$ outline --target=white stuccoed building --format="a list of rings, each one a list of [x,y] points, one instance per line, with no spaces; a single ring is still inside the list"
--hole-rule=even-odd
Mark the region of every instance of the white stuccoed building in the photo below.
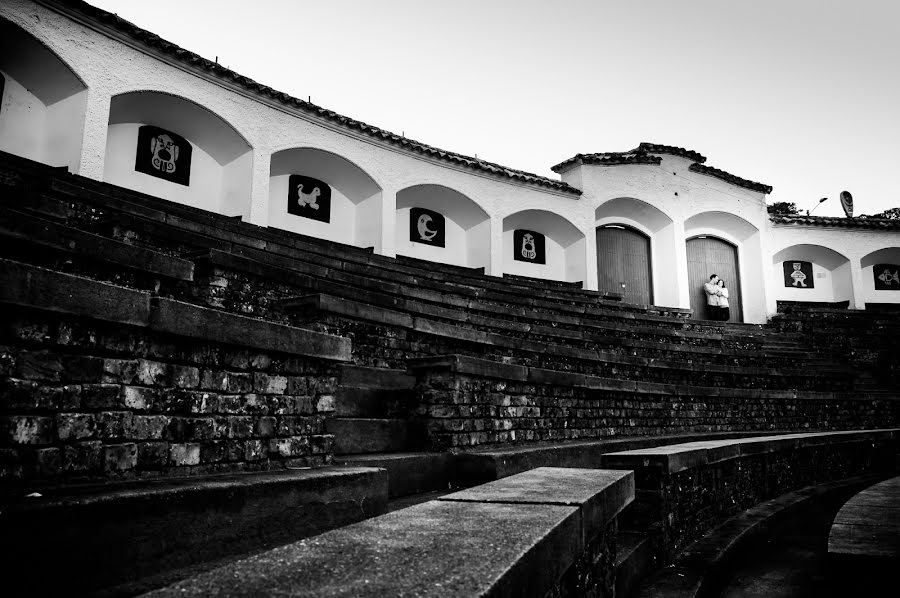
[[[848,304],[850,308],[900,303],[900,221],[767,215],[765,198],[772,188],[713,168],[696,151],[644,142],[632,151],[577,155],[554,167],[561,180],[545,178],[432,147],[359,122],[263,86],[182,49],[111,14],[80,2],[7,0],[0,4],[2,99],[0,106],[0,150],[55,166],[67,166],[73,173],[269,227],[361,247],[389,256],[401,255],[474,268],[496,277],[508,274],[581,283],[588,289],[621,294],[625,301],[693,309],[698,318],[704,315],[701,285],[712,272],[725,279],[731,291],[732,320],[761,324],[776,311],[778,301]]]

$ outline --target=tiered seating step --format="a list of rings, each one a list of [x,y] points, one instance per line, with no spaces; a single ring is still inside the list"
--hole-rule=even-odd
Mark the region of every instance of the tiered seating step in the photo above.
[[[605,540],[610,521],[633,499],[634,479],[629,472],[543,468],[377,517],[252,557],[160,590],[153,596],[242,595],[359,596],[543,596],[561,584],[583,582],[570,572],[573,565],[597,554],[606,557]],[[606,591],[607,579],[593,580],[602,593]]]
[[[317,469],[187,478],[43,490],[39,496],[4,495],[0,512],[6,571],[4,586],[8,595],[79,595],[217,558],[275,546],[384,513],[387,507],[387,473],[377,468],[332,467]]]

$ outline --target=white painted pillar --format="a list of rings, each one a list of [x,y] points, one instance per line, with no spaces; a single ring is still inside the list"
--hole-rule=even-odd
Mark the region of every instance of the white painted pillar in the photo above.
[[[104,172],[107,136],[111,98],[106,92],[88,88],[86,91],[87,97],[86,101],[84,125],[82,135],[81,154],[76,173],[95,180],[102,181]]]
[[[269,185],[271,173],[271,153],[253,149],[253,156],[251,190],[250,203],[248,221],[253,224],[262,227],[268,226],[269,214]]]
[[[771,236],[771,230],[767,225],[760,233],[760,256],[762,268],[764,299],[767,319],[772,317],[777,312],[776,283],[776,273],[774,268]]]
[[[503,258],[504,254],[507,249],[504,245],[503,224],[503,219],[495,215],[490,217],[490,263],[485,272],[486,274],[500,277],[504,275]]]
[[[593,226],[582,229],[585,239],[585,270],[584,289],[598,291],[598,274],[596,238],[596,228]]]
[[[677,308],[690,309],[690,296],[689,281],[686,251],[686,238],[683,219],[678,219],[673,221],[673,248],[675,259],[675,271],[671,273],[673,281],[677,290],[678,303]],[[664,276],[661,280],[665,280]]]
[[[380,213],[381,221],[381,235],[378,244],[375,248],[376,253],[389,257],[396,257],[396,222],[397,190],[393,188],[384,188],[381,193],[381,209]]]
[[[850,261],[851,285],[852,297],[850,298],[849,309],[865,309],[863,275],[860,260],[857,256],[848,256]]]

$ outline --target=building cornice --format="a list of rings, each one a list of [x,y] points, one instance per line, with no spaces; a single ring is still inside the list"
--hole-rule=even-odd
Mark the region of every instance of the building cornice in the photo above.
[[[582,191],[565,183],[477,158],[437,148],[345,116],[264,85],[176,45],[113,14],[79,0],[37,0],[41,5],[91,27],[140,51],[216,84],[269,105],[275,104],[293,114],[311,117],[307,119],[330,128],[369,139],[413,155],[449,165],[459,170],[472,171],[524,185],[538,187],[566,195],[580,196]]]

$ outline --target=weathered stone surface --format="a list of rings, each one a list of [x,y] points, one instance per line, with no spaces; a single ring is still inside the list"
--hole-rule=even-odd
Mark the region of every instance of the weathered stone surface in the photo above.
[[[152,328],[160,331],[223,343],[257,348],[338,361],[350,361],[350,344],[348,339],[253,319],[163,298],[154,298],[150,322]]]
[[[4,555],[10,571],[18,572],[5,578],[5,589],[15,595],[87,594],[141,577],[270,546],[283,544],[385,512],[387,501],[387,477],[383,470],[368,468],[329,468],[323,469],[133,482],[104,486],[68,493],[64,489],[39,499],[24,499],[3,505],[0,516],[5,541],[16,544],[15,554]],[[141,444],[138,468],[161,467],[152,457],[166,443]],[[48,561],[55,563],[54,575],[47,575],[44,570]],[[159,542],[165,535],[170,541]]]
[[[412,596],[543,595],[581,552],[579,523],[578,510],[573,507],[550,505],[471,504],[435,501],[404,509],[261,554],[155,592],[150,596],[175,596],[273,594],[288,593],[299,596]]]
[[[448,501],[498,503],[571,505],[581,508],[586,543],[604,526],[634,499],[634,474],[630,471],[541,467],[523,473],[443,496],[437,500]]]
[[[26,445],[39,445],[52,443],[54,434],[54,418],[37,416],[2,416],[0,420],[0,438],[6,443]]]
[[[76,276],[61,273],[0,258],[0,301],[25,306],[139,326],[145,326],[149,323],[150,298],[148,294]]]

